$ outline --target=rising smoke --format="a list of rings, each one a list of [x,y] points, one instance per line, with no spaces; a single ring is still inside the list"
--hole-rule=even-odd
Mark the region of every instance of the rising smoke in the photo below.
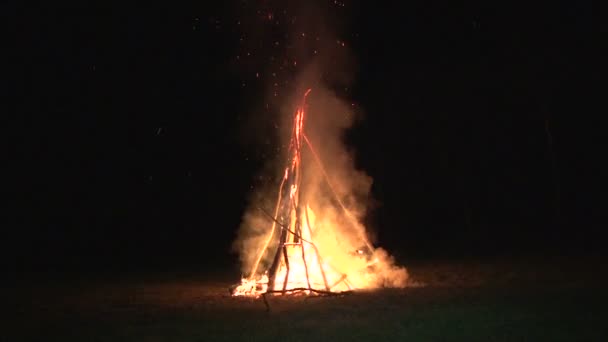
[[[275,116],[273,121],[278,123],[276,132],[279,148],[276,157],[269,160],[263,170],[264,177],[274,180],[258,186],[251,195],[250,203],[243,216],[233,248],[239,253],[243,274],[248,276],[269,236],[272,221],[259,209],[264,207],[267,212],[273,212],[285,166],[294,113],[306,89],[312,89],[307,102],[304,131],[314,149],[304,148],[302,152],[302,180],[301,199],[309,205],[315,217],[314,237],[320,251],[331,251],[332,262],[340,266],[340,272],[352,273],[361,268],[361,262],[353,260],[352,252],[368,247],[369,235],[362,222],[368,212],[372,178],[363,171],[355,168],[354,151],[344,144],[344,134],[361,116],[360,111],[354,111],[353,106],[340,95],[343,89],[348,89],[354,80],[355,70],[354,58],[343,38],[331,28],[327,9],[307,5],[298,7],[296,15],[284,10],[282,19],[289,22],[290,14],[297,24],[289,25],[285,32],[290,39],[284,41],[285,49],[283,56],[297,60],[298,67],[290,73],[282,73],[281,81],[285,84],[280,89],[281,96],[277,96],[277,83],[272,80],[267,86],[269,90],[264,103],[274,103],[271,109]],[[380,248],[373,248],[369,251],[376,262],[374,278],[352,282],[361,287],[376,287],[380,286],[405,287],[408,277],[406,268],[395,266],[390,254]],[[260,273],[268,267],[276,247],[276,237],[275,233],[267,252],[263,254],[256,273]],[[278,11],[274,11],[271,18],[276,18]]]

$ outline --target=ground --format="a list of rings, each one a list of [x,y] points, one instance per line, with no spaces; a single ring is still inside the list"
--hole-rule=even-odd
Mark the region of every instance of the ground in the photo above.
[[[605,309],[608,299],[602,260],[591,258],[571,258],[464,260],[410,261],[408,268],[415,287],[358,292],[341,297],[321,298],[292,297],[288,298],[269,297],[269,312],[261,299],[230,297],[228,289],[240,276],[231,272],[210,273],[139,273],[74,277],[29,276],[7,283],[2,294],[3,316],[2,341],[237,341],[241,340],[290,341],[311,340],[344,341],[545,341],[603,341],[608,337],[608,314]]]

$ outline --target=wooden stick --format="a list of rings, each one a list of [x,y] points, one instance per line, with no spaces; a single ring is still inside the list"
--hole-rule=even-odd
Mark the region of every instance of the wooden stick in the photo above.
[[[321,257],[319,252],[318,249],[314,243],[303,238],[299,235],[296,233],[292,231],[283,224],[279,222],[262,208],[263,207],[257,207],[270,218],[276,222],[278,226],[285,231],[286,231],[299,237],[301,241],[309,243],[313,248],[315,251],[319,265],[320,270],[322,274],[324,282],[326,289],[328,292],[330,288],[327,282],[326,276],[324,270],[322,266]],[[272,282],[272,280],[269,281]]]
[[[287,286],[288,279],[290,271],[289,259],[288,255],[287,248],[284,244],[282,247],[284,260],[285,260],[286,271],[284,279],[283,287],[283,291],[285,291]]]

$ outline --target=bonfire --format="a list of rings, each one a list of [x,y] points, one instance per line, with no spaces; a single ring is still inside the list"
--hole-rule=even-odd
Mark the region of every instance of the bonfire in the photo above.
[[[336,192],[318,154],[304,129],[307,107],[306,100],[312,89],[308,89],[303,96],[301,104],[297,107],[294,116],[287,161],[279,187],[274,211],[270,212],[263,208],[258,208],[267,218],[269,225],[267,236],[260,245],[255,260],[248,276],[242,277],[241,282],[230,289],[232,296],[258,296],[271,293],[288,294],[342,294],[353,290],[383,286],[403,287],[407,278],[406,269],[393,266],[389,256],[381,249],[375,249],[367,237],[364,229],[353,214],[348,210]],[[317,217],[309,204],[303,201],[303,175],[302,158],[302,152],[310,153],[311,159],[324,179],[341,218],[340,223],[341,227],[337,230],[335,222],[317,221]],[[270,260],[265,269],[260,269],[264,258]],[[346,230],[350,230],[348,234],[340,234]]]

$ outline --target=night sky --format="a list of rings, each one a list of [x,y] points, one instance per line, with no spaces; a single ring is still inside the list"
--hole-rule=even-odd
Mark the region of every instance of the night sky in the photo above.
[[[398,258],[416,257],[509,255],[533,251],[564,253],[601,250],[606,219],[603,184],[606,147],[601,109],[597,106],[604,68],[595,31],[598,18],[591,9],[574,2],[541,6],[448,5],[439,2],[419,1],[387,3],[317,1],[313,12],[293,1],[238,1],[206,5],[203,0],[181,8],[10,8],[10,41],[5,46],[6,94],[10,100],[3,115],[6,160],[3,192],[8,199],[3,215],[2,262],[15,270],[36,269],[169,268],[183,265],[204,268],[214,263],[231,264],[237,262],[230,249],[249,196],[256,184],[273,181],[274,174],[260,175],[267,160],[273,157],[273,104],[268,92],[276,81],[279,96],[288,93],[293,76],[331,39],[348,48],[354,59],[353,86],[336,88],[336,92],[364,116],[344,138],[356,155],[356,164],[374,179],[372,191],[376,206],[366,220],[381,245]],[[300,23],[321,43],[310,43],[294,52],[287,47],[296,39]]]

